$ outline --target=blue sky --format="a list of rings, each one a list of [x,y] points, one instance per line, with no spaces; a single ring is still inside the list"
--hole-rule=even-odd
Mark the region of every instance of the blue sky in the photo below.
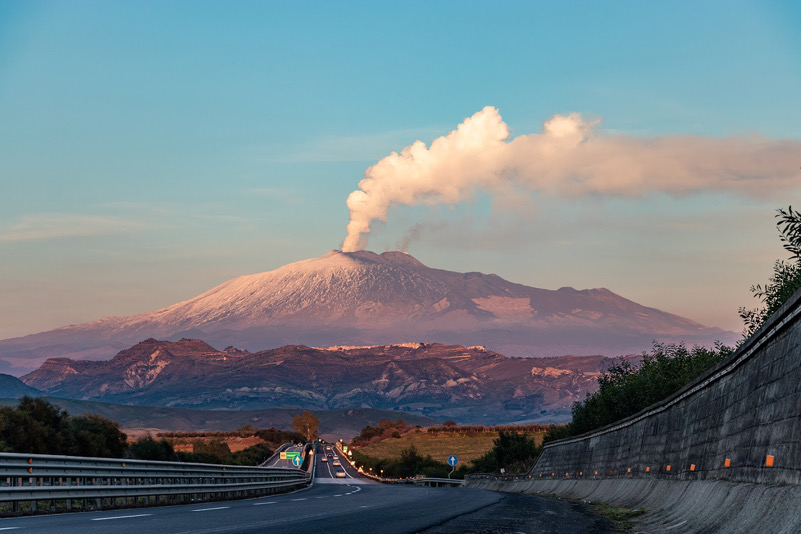
[[[371,165],[419,139],[428,144],[486,106],[496,106],[514,136],[538,132],[553,115],[577,112],[601,120],[604,130],[637,138],[761,136],[770,140],[801,140],[801,6],[796,2],[332,2],[50,1],[0,1],[0,339],[103,317],[148,311],[191,297],[236,275],[268,270],[341,247],[349,217],[345,200]],[[759,194],[722,190],[677,194],[657,191],[629,197],[584,196],[533,200],[511,209],[485,191],[458,205],[396,206],[371,231],[369,249],[395,248],[416,224],[424,228],[407,249],[427,265],[455,270],[494,272],[511,280],[539,287],[606,287],[628,298],[709,324],[739,331],[738,305],[752,305],[748,287],[768,277],[774,259],[784,257],[774,227],[773,209],[795,203],[801,188],[766,189]]]

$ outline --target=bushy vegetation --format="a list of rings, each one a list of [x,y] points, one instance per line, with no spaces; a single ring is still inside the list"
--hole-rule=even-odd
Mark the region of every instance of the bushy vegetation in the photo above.
[[[98,415],[88,415],[73,417],[66,412],[42,399],[37,398],[23,397],[17,406],[0,406],[0,449],[4,452],[15,452],[35,454],[56,454],[82,456],[122,457],[127,447],[127,437],[120,429],[117,423]]]
[[[680,390],[684,386],[733,353],[733,348],[718,344],[712,349],[701,347],[688,348],[683,344],[670,344],[654,343],[653,352],[644,354],[642,362],[635,366],[625,359],[620,359],[598,378],[599,388],[593,393],[588,393],[585,401],[573,403],[572,412],[572,421],[567,425],[550,429],[545,435],[544,442],[584,433],[617,421],[634,414]]]
[[[494,447],[484,456],[474,461],[470,471],[483,473],[498,472],[502,469],[507,473],[525,473],[531,468],[540,452],[541,447],[537,445],[535,440],[529,433],[507,432],[502,431],[494,442]]]
[[[783,260],[778,260],[774,263],[773,272],[767,283],[763,285],[759,284],[754,285],[750,289],[754,296],[761,301],[761,306],[753,309],[740,308],[739,313],[744,322],[744,338],[748,338],[756,332],[772,314],[776,312],[797,291],[801,288],[801,212],[793,210],[791,206],[786,210],[778,209],[776,216],[779,220],[777,226],[783,246],[791,255],[789,261]]]

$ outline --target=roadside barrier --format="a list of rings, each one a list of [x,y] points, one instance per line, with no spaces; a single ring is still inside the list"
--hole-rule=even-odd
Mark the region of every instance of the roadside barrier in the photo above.
[[[6,513],[40,512],[39,504],[45,500],[45,511],[70,510],[77,504],[82,510],[146,505],[240,498],[290,491],[307,486],[311,481],[311,473],[295,468],[277,468],[147,461],[138,460],[2,453],[0,457],[0,503],[11,503]]]

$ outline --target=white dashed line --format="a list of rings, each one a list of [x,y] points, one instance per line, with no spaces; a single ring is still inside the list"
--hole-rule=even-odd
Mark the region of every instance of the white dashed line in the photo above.
[[[290,500],[294,502],[300,501],[304,501],[308,499],[306,498],[298,498]]]
[[[1,526],[0,531],[7,530],[11,530],[18,529],[21,527],[2,527]]]
[[[133,515],[118,516],[108,517],[96,518],[90,519],[93,521],[101,521],[108,520],[123,519],[141,517],[151,516],[153,514],[137,514]],[[17,527],[9,527],[12,528],[19,528]],[[1,530],[7,530],[5,529],[0,529]]]
[[[191,510],[194,512],[199,512],[210,511],[226,509],[231,508],[228,506],[224,506],[222,507],[215,507],[211,508],[199,509]]]
[[[261,502],[253,503],[254,506],[276,504],[276,501],[272,501],[268,502]]]

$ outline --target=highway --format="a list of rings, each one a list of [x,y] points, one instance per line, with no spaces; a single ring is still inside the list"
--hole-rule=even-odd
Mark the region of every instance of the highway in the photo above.
[[[293,493],[242,500],[207,502],[194,504],[10,518],[0,520],[0,531],[51,533],[79,532],[83,534],[113,532],[117,534],[174,533],[301,533],[318,532],[351,534],[355,532],[398,533],[423,532],[430,528],[437,533],[448,532],[449,521],[462,516],[462,522],[476,512],[477,521],[483,517],[495,527],[507,501],[505,494],[483,490],[460,488],[429,488],[406,485],[384,485],[362,477],[343,461],[344,478],[336,478],[332,459],[322,463],[322,454],[315,454],[317,475],[311,487]],[[524,526],[513,529],[518,532],[566,532],[586,531],[584,515],[577,514],[580,524],[564,520],[562,512],[543,512],[536,514],[552,521],[558,530],[530,530]],[[521,515],[519,501],[511,515],[519,522]],[[454,522],[454,532],[471,532]],[[525,499],[549,502],[553,500],[524,496]]]
[[[280,460],[280,453],[277,453],[262,465],[265,467],[292,467],[291,463],[287,460]],[[297,452],[302,454],[303,446],[294,445],[286,448],[284,452]]]

